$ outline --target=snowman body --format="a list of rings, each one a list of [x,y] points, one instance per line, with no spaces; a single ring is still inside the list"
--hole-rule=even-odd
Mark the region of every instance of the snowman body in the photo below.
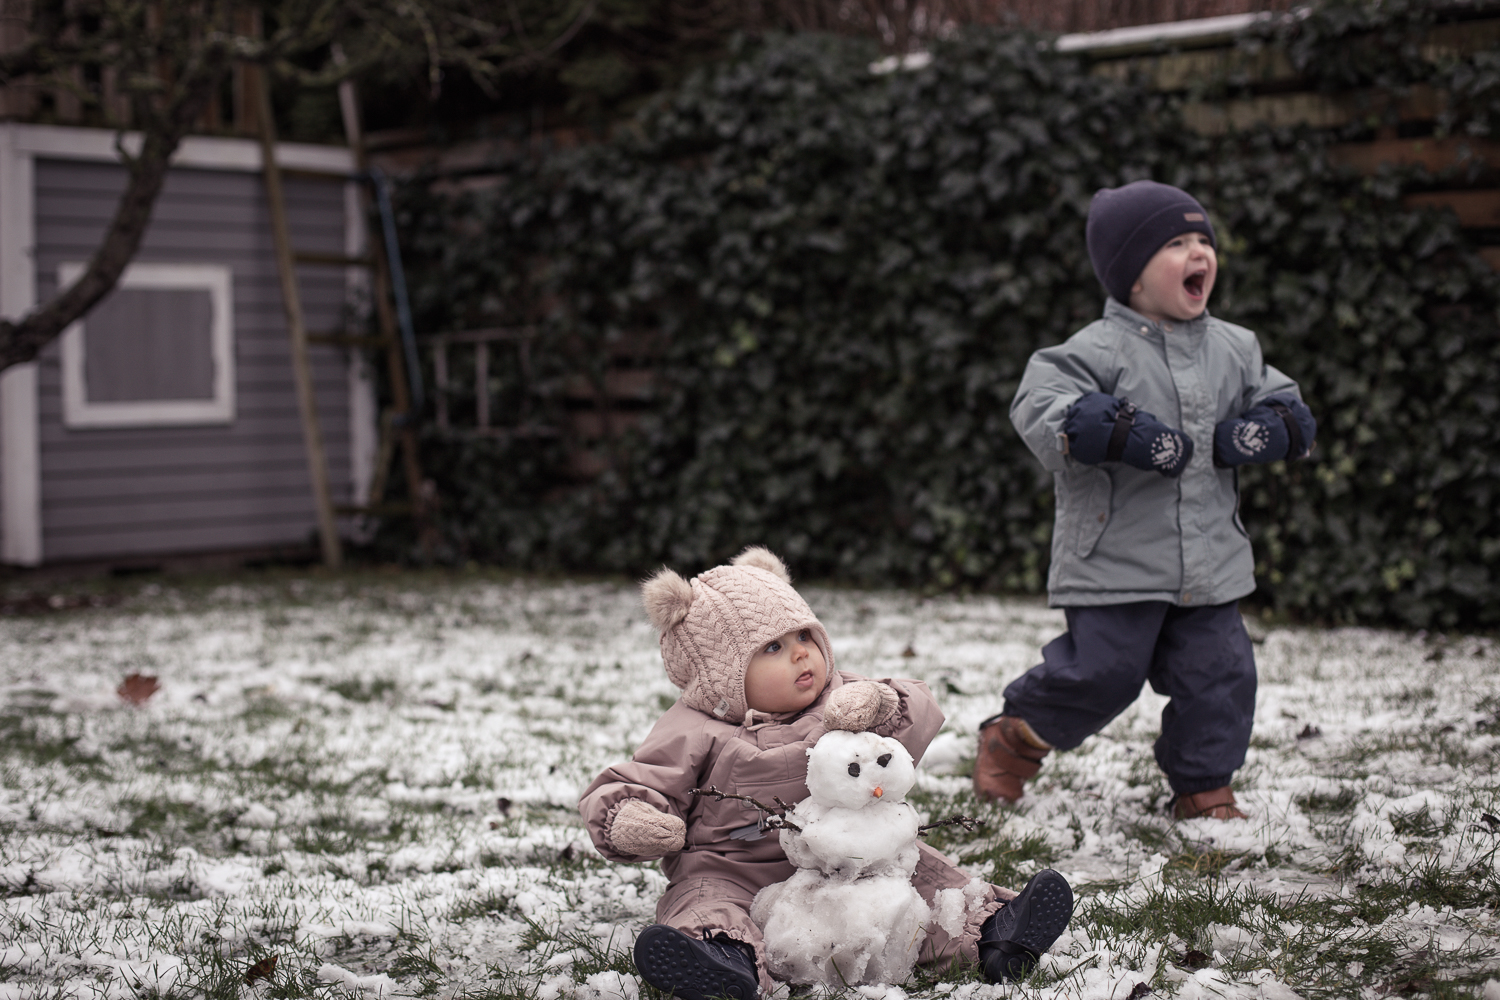
[[[871,733],[831,731],[808,750],[808,798],[797,804],[786,818],[800,829],[781,831],[781,845],[797,870],[789,880],[768,886],[756,896],[750,913],[763,932],[768,969],[773,976],[792,983],[835,987],[902,982],[910,976],[932,912],[910,882],[918,860],[918,817],[904,797],[916,781],[912,757],[898,741]]]

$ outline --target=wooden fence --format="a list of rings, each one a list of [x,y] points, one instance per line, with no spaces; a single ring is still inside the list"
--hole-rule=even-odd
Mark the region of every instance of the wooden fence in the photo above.
[[[1339,129],[1372,122],[1368,139],[1338,144],[1331,153],[1335,162],[1372,175],[1386,164],[1423,166],[1436,175],[1456,166],[1500,167],[1500,142],[1479,138],[1435,135],[1448,95],[1421,84],[1402,97],[1372,90],[1354,90],[1333,94],[1314,91],[1281,51],[1267,46],[1256,52],[1234,46],[1233,36],[1253,20],[1252,15],[1203,21],[1196,32],[1171,33],[1172,26],[1156,26],[1158,30],[1127,29],[1063,37],[1058,47],[1084,53],[1094,61],[1094,72],[1122,78],[1140,72],[1162,92],[1192,93],[1206,83],[1233,79],[1240,94],[1225,100],[1188,100],[1183,109],[1188,125],[1203,134],[1217,134],[1261,124]],[[1500,190],[1487,170],[1479,183],[1459,182],[1407,196],[1407,205],[1450,208],[1463,226],[1491,244],[1482,253],[1500,271]],[[1439,23],[1428,35],[1422,54],[1434,61],[1500,48],[1500,16]]]

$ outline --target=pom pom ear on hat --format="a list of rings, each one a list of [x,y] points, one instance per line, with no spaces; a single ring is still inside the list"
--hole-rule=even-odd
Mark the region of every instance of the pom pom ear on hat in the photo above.
[[[659,632],[665,632],[682,622],[688,616],[693,600],[692,585],[677,573],[665,567],[641,585],[642,602],[649,619]]]
[[[762,546],[749,546],[732,560],[732,565],[758,568],[771,573],[779,578],[790,585],[791,580],[789,572],[782,560],[768,549]]]

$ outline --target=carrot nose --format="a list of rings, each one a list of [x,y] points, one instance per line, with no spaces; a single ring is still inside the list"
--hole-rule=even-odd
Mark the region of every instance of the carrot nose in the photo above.
[[[872,790],[872,796],[878,798],[883,797],[883,791],[881,787],[877,786]]]

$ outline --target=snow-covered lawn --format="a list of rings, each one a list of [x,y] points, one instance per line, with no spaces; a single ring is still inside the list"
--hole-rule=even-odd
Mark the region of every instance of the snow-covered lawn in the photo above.
[[[419,995],[593,1000],[660,996],[634,979],[628,949],[665,883],[656,868],[605,864],[593,850],[573,808],[579,790],[607,763],[627,756],[674,694],[630,585],[468,576],[373,574],[137,590],[121,605],[0,620],[0,997]],[[999,707],[1001,690],[1061,628],[1061,616],[1032,601],[807,588],[844,669],[925,679],[944,706],[949,722],[923,761],[913,802],[931,819],[963,812],[989,821],[980,834],[936,830],[933,841],[991,880],[1018,885],[1042,865],[1063,871],[1080,896],[1073,926],[1025,985],[989,988],[965,970],[920,971],[905,993],[927,997],[1211,997],[1500,996],[1500,881],[1495,870],[1500,834],[1500,645],[1487,637],[1427,637],[1368,630],[1255,629],[1261,680],[1254,746],[1237,782],[1251,821],[1173,823],[1162,813],[1169,794],[1149,752],[1162,701],[1150,693],[1081,750],[1052,756],[1019,810],[995,810],[972,800],[965,773],[977,723]],[[137,709],[114,693],[129,673],[157,676],[162,689]],[[275,956],[270,975],[244,986],[247,968]],[[862,989],[861,998],[898,997],[897,990]]]

